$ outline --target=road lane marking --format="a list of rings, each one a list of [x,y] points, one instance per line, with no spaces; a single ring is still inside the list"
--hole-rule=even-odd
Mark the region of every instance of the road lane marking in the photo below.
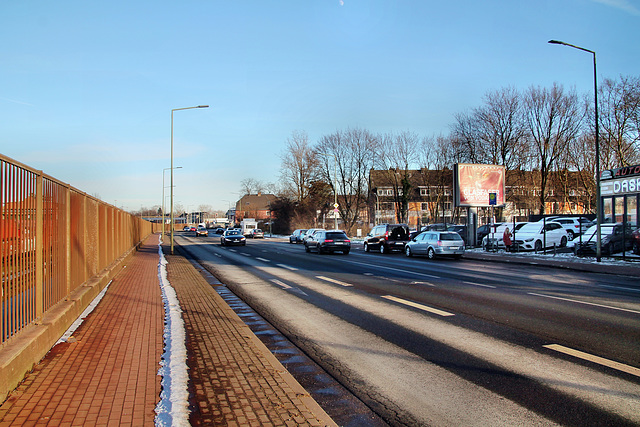
[[[441,277],[439,276],[431,275],[412,271],[400,269],[378,265],[374,265],[367,263],[363,263],[352,261],[342,261],[344,262],[358,265],[371,266],[378,268],[390,270],[405,273],[436,279],[440,279]]]
[[[542,297],[547,298],[561,300],[581,304],[594,306],[604,308],[621,311],[628,312],[636,314],[640,314],[640,311],[610,306],[582,301],[572,299],[553,296],[535,293],[527,293],[530,295]]]
[[[252,257],[252,255],[247,253],[239,253],[242,255],[248,257]]]
[[[425,285],[433,287],[437,286],[436,285],[428,282],[420,281],[412,281],[414,282],[410,282],[410,284],[414,285]]]
[[[354,285],[347,283],[334,279],[323,276],[316,276],[316,278],[326,281],[336,284],[346,287],[350,287]]]
[[[597,356],[557,344],[551,344],[549,345],[544,345],[543,347],[553,350],[585,360],[608,367],[640,377],[640,369],[618,362]]]
[[[269,260],[264,258],[258,257],[256,257],[256,259],[264,262],[272,262]]]
[[[292,287],[277,279],[271,279],[271,282],[275,283],[276,285],[280,286],[285,289],[291,289]]]
[[[463,283],[475,286],[485,287],[487,288],[491,288],[495,289],[497,287],[495,286],[489,285],[477,283],[465,281],[463,281]]]
[[[396,297],[390,295],[386,295],[381,297],[390,300],[428,312],[442,316],[454,316],[455,314],[440,310],[407,300]]]
[[[298,293],[304,296],[309,296],[305,292],[300,289],[299,288],[288,285],[281,281],[277,279],[271,279],[271,283],[272,282],[277,285],[282,287],[283,289]]]
[[[284,268],[293,271],[297,271],[298,269],[294,267],[289,266],[284,264],[275,264],[278,266],[282,268]]]

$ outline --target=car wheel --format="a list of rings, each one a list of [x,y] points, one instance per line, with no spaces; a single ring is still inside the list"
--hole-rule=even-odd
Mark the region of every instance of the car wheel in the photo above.
[[[560,247],[566,247],[567,243],[567,237],[565,236],[564,235],[561,239],[560,243]]]
[[[463,255],[454,255],[454,259],[456,260],[460,260],[462,256]]]
[[[568,240],[572,241],[573,240],[575,236],[572,230],[568,230],[567,232],[567,236]]]
[[[370,250],[370,249],[367,243],[365,241],[364,246],[364,250],[365,252],[369,252]]]
[[[539,240],[537,240],[534,245],[534,250],[537,252],[541,252],[543,248],[542,247],[542,242]]]
[[[430,260],[432,260],[436,258],[435,252],[433,248],[428,248],[427,254],[427,258]]]
[[[305,244],[305,252],[309,253],[310,252],[310,248]]]
[[[388,251],[385,245],[384,244],[380,244],[379,252],[382,254],[386,254]]]
[[[348,255],[350,251],[351,250],[344,250],[343,253],[344,255]]]
[[[633,253],[637,255],[640,255],[640,243],[634,243],[633,248]]]
[[[406,246],[405,249],[405,255],[408,257],[412,257],[413,255],[411,251],[411,248],[408,246]]]

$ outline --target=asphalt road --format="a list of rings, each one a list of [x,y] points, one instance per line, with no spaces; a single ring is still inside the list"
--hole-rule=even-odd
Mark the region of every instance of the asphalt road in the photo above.
[[[640,282],[635,278],[574,272],[544,267],[448,260],[431,261],[394,254],[365,253],[355,245],[350,255],[305,253],[303,246],[280,240],[249,240],[245,247],[221,247],[217,238],[180,237],[179,243],[232,290],[391,425],[553,425],[640,425]]]

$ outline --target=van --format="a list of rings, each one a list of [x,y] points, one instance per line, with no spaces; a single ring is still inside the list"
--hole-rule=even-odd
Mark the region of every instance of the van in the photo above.
[[[370,233],[366,237],[364,243],[364,251],[368,252],[372,250],[376,250],[384,254],[393,251],[403,251],[406,244],[410,239],[410,231],[407,224],[379,224],[372,229]]]

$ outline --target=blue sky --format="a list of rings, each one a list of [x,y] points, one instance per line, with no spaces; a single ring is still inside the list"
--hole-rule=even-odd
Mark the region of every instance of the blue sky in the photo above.
[[[175,171],[175,202],[194,210],[203,203],[222,210],[239,198],[240,180],[248,178],[275,183],[279,178],[280,156],[292,131],[306,131],[313,142],[337,130],[358,127],[377,133],[411,131],[423,136],[447,134],[456,114],[481,105],[485,92],[505,87],[551,86],[555,81],[584,94],[593,90],[592,56],[574,49],[546,44],[552,38],[597,51],[598,78],[640,75],[640,0],[476,1],[359,0],[113,1],[108,2],[23,0],[0,2],[0,152],[128,211],[162,203],[162,170],[170,166],[171,109],[208,104],[208,109],[177,111],[174,115],[174,164],[183,168]]]

